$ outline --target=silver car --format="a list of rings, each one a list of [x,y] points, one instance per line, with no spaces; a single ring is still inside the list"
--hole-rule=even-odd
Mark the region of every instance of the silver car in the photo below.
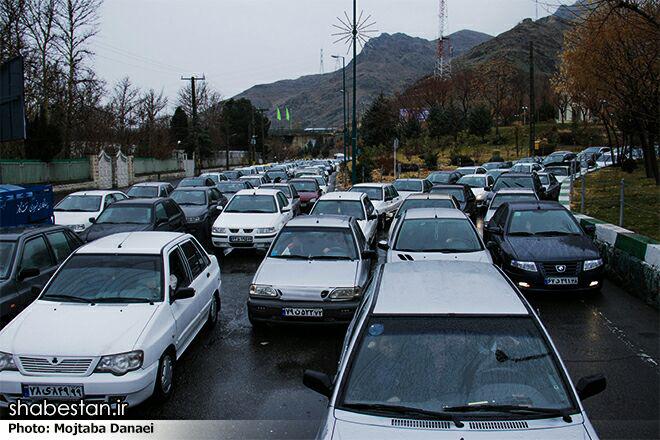
[[[291,210],[295,215],[299,215],[301,212],[301,204],[300,197],[297,191],[293,185],[286,183],[268,183],[270,184],[265,184],[260,187],[262,189],[276,189],[282,191],[290,202]]]
[[[598,439],[580,401],[604,391],[607,382],[601,374],[583,378],[574,386],[546,330],[526,300],[498,268],[490,264],[462,261],[424,261],[407,263],[388,263],[380,267],[365,290],[364,300],[347,330],[336,375],[332,377],[320,372],[305,370],[303,381],[305,385],[327,397],[329,401],[317,438],[335,439]]]
[[[290,322],[333,323],[346,323],[350,321],[361,300],[362,292],[369,275],[371,260],[376,257],[376,252],[371,250],[356,220],[345,216],[313,215],[294,218],[287,223],[276,238],[256,273],[250,288],[247,305],[250,322],[255,326],[265,322],[277,323]]]

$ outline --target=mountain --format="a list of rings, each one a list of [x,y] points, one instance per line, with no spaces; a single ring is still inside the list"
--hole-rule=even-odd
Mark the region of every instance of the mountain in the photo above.
[[[417,80],[433,71],[435,62],[436,42],[399,33],[395,34],[384,33],[368,42],[357,57],[358,69],[358,109],[362,110],[381,92],[387,95],[403,90]],[[269,84],[257,85],[234,97],[237,98],[248,98],[258,107],[273,109],[268,116],[274,120],[274,109],[288,107],[292,113],[294,123],[303,127],[341,127],[343,115],[342,98],[342,74],[341,70],[330,73],[304,76],[297,79],[279,81]],[[448,36],[452,46],[452,57],[459,57],[467,53],[471,48],[492,38],[486,34],[469,30],[461,30]],[[348,89],[352,81],[352,62],[346,66]],[[278,121],[274,121],[274,128],[278,128]]]

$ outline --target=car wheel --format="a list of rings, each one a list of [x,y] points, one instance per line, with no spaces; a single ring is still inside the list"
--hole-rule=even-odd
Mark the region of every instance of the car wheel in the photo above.
[[[250,312],[248,310],[248,319],[250,323],[254,330],[259,330],[263,329],[266,325],[265,323],[255,320]]]
[[[168,350],[160,357],[157,373],[156,383],[155,385],[154,396],[157,400],[162,401],[169,399],[173,393],[174,385],[174,374],[175,358],[172,352]]]
[[[219,318],[220,306],[220,300],[218,295],[214,293],[213,298],[209,310],[209,314],[207,320],[207,324],[206,322],[208,328],[213,328],[217,323]]]

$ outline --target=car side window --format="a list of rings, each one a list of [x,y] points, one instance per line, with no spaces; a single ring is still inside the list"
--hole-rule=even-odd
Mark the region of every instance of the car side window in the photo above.
[[[220,191],[215,188],[212,188],[210,191],[210,199],[212,203],[216,203],[221,199],[221,195]]]
[[[114,195],[110,194],[106,196],[104,202],[103,209],[107,208],[110,205],[116,201]]]
[[[393,198],[399,197],[399,194],[395,187],[391,186],[390,185],[390,190]]]
[[[200,275],[207,265],[207,260],[203,257],[201,253],[189,239],[181,245],[181,249],[182,249],[192,274],[193,279]]]
[[[280,193],[277,194],[277,197],[280,203],[280,205],[283,209],[284,208],[288,205],[288,200],[284,194],[280,192]]]
[[[389,201],[393,199],[393,196],[390,190],[390,187],[384,187],[383,189],[384,195],[384,199],[385,201]]]
[[[128,197],[121,193],[115,193],[114,196],[115,200],[118,201],[124,200]]]
[[[296,189],[291,184],[289,187],[290,189],[292,198],[299,198],[299,195]]]
[[[372,202],[371,201],[368,197],[365,197],[364,202],[366,210],[367,216],[368,216],[372,215],[375,211],[375,207],[374,207]]]
[[[168,200],[163,203],[166,215],[168,218],[172,218],[178,215],[179,214],[179,210],[177,207],[176,203],[170,200]]]
[[[158,203],[155,208],[155,214],[156,220],[167,220],[168,216],[164,207],[164,203]]]
[[[61,263],[70,255],[73,250],[63,230],[47,234],[47,238],[53,251],[57,264]]]
[[[177,280],[177,288],[182,288],[190,286],[190,278],[185,264],[180,251],[178,248],[174,248],[170,253],[168,258],[169,260],[169,271],[170,275],[176,276]]]
[[[32,268],[36,268],[41,270],[45,270],[54,265],[49,250],[43,237],[40,236],[29,240],[25,243],[19,269]]]
[[[355,229],[354,227],[356,238],[357,238],[358,246],[360,252],[367,249],[367,242],[365,237],[360,227],[356,227]]]

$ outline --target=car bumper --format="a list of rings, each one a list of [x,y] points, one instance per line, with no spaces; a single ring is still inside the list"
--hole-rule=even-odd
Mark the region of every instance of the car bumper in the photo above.
[[[547,277],[541,272],[526,272],[514,270],[505,267],[504,271],[518,288],[524,292],[564,292],[595,291],[601,288],[603,283],[604,273],[602,265],[600,268],[580,272],[577,276],[578,280],[578,284],[547,285],[545,281]],[[553,275],[549,277],[557,277]]]
[[[200,222],[198,223],[188,223],[186,227],[186,231],[191,234],[197,237],[203,236],[207,236],[208,232],[209,232],[208,227],[208,223],[204,222]]]
[[[153,394],[158,366],[158,362],[154,362],[151,366],[127,373],[121,376],[116,376],[110,373],[94,373],[89,376],[67,376],[63,375],[37,376],[31,376],[25,375],[18,371],[4,371],[0,373],[0,407],[5,407],[19,399],[24,402],[43,400],[23,398],[22,385],[83,385],[85,401],[104,402],[114,403],[118,398],[130,406],[134,406],[146,400]],[[47,399],[51,401],[57,399]]]
[[[219,248],[224,248],[255,249],[268,249],[272,243],[277,234],[275,234],[252,236],[252,242],[230,242],[230,236],[224,235],[212,234],[212,240],[213,246]]]
[[[247,305],[249,313],[253,321],[276,323],[305,323],[328,324],[348,324],[352,319],[355,312],[361,300],[331,302],[299,301],[284,301],[272,299],[266,299],[249,297]],[[323,309],[323,317],[295,317],[283,316],[283,308],[316,309]]]

